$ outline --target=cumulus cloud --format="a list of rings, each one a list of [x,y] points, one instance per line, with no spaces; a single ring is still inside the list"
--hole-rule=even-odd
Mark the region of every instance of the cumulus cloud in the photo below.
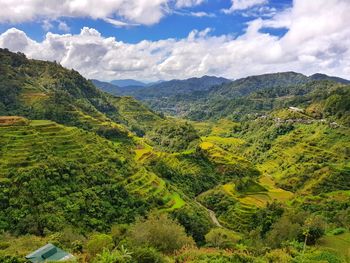
[[[172,7],[176,8],[191,7],[201,4],[204,0],[112,0],[50,0],[0,0],[0,22],[17,23],[32,21],[40,19],[46,20],[51,19],[55,20],[61,17],[89,17],[95,19],[112,19],[113,24],[117,24],[115,21],[119,20],[119,26],[124,23],[151,25],[159,22],[161,18],[168,14]]]
[[[112,37],[107,38],[102,36],[97,30],[90,28],[83,28],[79,34],[57,34],[47,33],[45,39],[40,42],[32,40],[23,32],[13,28],[0,35],[0,47],[6,47],[11,50],[23,52],[32,58],[58,61],[64,66],[78,70],[86,77],[107,80],[122,78],[132,78],[151,81],[161,79],[185,78],[207,74],[235,78],[256,74],[291,70],[308,74],[318,72],[350,78],[350,28],[348,24],[348,15],[350,11],[350,3],[346,0],[323,0],[313,1],[295,0],[292,7],[267,19],[258,18],[249,22],[244,33],[236,38],[231,35],[214,36],[210,28],[201,31],[195,30],[189,33],[187,37],[182,39],[169,39],[154,41],[144,41],[134,44],[121,42]],[[282,38],[262,32],[265,27],[286,28],[287,32]]]
[[[227,14],[230,14],[238,10],[245,10],[253,7],[259,5],[267,4],[268,2],[268,0],[231,0],[232,4],[230,8],[228,9],[223,9],[222,11]]]

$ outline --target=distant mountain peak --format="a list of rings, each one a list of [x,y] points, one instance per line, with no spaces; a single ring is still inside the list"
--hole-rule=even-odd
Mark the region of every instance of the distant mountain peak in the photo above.
[[[112,84],[120,87],[135,86],[143,86],[141,87],[147,86],[147,84],[143,82],[137,80],[131,79],[121,79],[117,80],[114,80],[109,83],[113,83]]]
[[[329,76],[325,74],[321,73],[316,73],[308,77],[313,80],[329,80],[344,84],[350,84],[350,80],[345,79],[333,76]]]

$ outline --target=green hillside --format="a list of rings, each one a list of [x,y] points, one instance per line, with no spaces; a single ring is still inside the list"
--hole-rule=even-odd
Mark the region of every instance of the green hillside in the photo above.
[[[134,98],[113,96],[103,92],[75,71],[66,69],[56,63],[27,59],[23,54],[0,50],[0,262],[12,263],[23,262],[25,255],[50,242],[75,255],[77,262],[107,263],[180,262],[347,262],[350,225],[350,144],[349,117],[350,86],[336,78],[318,75],[311,77],[291,72],[250,77],[213,87],[213,82],[225,80],[211,77],[163,83],[163,87],[179,88],[176,98],[163,89],[166,98],[160,100],[151,93],[153,109],[165,110],[159,114]],[[177,114],[188,118],[165,117],[174,106]],[[207,85],[196,86],[204,80]]]
[[[29,233],[42,234],[46,231],[57,231],[66,224],[70,224],[83,230],[105,230],[114,222],[132,222],[134,217],[138,215],[143,215],[152,207],[163,209],[171,208],[176,200],[172,197],[173,193],[168,190],[163,180],[156,175],[140,168],[134,160],[130,145],[109,141],[94,134],[77,128],[58,125],[52,121],[30,121],[27,125],[5,126],[0,126],[1,151],[0,176],[2,188],[6,190],[1,194],[2,208],[0,217],[2,229],[13,231],[19,233]],[[121,206],[123,209],[114,209]]]
[[[131,98],[114,97],[102,92],[98,89],[89,81],[85,79],[76,71],[66,69],[55,63],[27,59],[23,54],[15,54],[1,48],[0,53],[0,95],[2,99],[0,103],[0,114],[5,115],[16,115],[23,116],[33,119],[48,119],[60,123],[95,131],[101,128],[115,129],[115,134],[120,133],[120,136],[124,136],[126,132],[125,125],[129,130],[139,133],[145,133],[150,126],[150,122],[163,119],[142,105],[142,104]],[[121,124],[121,126],[114,124]]]

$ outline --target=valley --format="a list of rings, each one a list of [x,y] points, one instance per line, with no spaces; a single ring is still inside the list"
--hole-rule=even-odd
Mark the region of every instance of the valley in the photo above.
[[[319,74],[308,77],[298,73],[288,72],[253,76],[233,81],[215,76],[157,83],[148,86],[118,89],[113,84],[87,80],[74,70],[65,68],[56,63],[29,59],[22,54],[0,48],[0,262],[24,262],[25,255],[50,242],[74,254],[77,262],[343,262],[349,262],[350,188],[350,86],[347,80]]]

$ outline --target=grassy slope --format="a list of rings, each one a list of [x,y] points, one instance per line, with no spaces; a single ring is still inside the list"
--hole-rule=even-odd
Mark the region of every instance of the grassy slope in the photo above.
[[[98,89],[89,81],[85,79],[76,71],[66,69],[55,63],[34,60],[30,60],[21,55],[12,53],[0,48],[0,95],[2,95],[2,100],[0,100],[0,115],[16,115],[25,116],[31,119],[49,119],[62,124],[67,124],[73,126],[77,126],[87,130],[98,130],[101,126],[112,127],[118,130],[122,133],[127,133],[128,129],[137,133],[143,134],[152,127],[152,123],[163,120],[162,118],[134,99],[126,97],[114,97],[103,92]]]
[[[317,243],[320,248],[324,248],[331,249],[342,255],[347,259],[345,260],[350,260],[350,233],[342,233],[344,234],[336,235],[328,235],[324,237]]]

